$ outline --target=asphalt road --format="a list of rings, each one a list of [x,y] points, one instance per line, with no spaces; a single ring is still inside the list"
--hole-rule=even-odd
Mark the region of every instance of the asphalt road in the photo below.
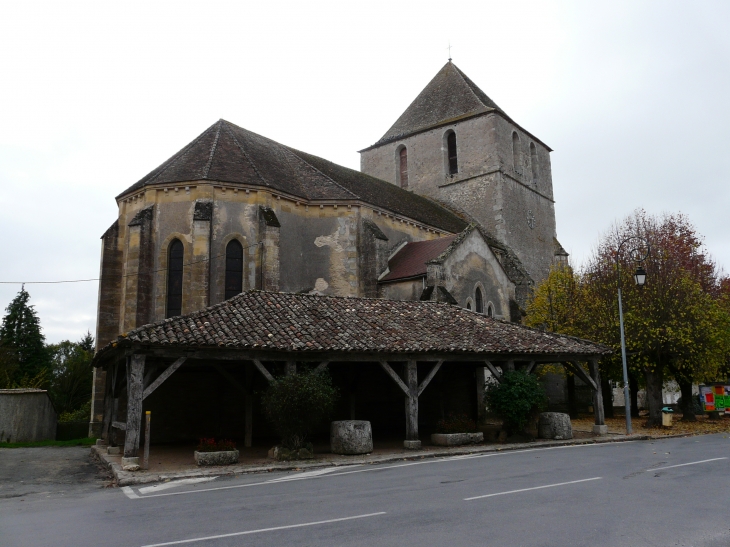
[[[730,535],[730,437],[715,435],[648,442],[618,443],[517,451],[475,456],[407,461],[390,464],[223,478],[193,484],[184,482],[129,488],[103,488],[103,477],[60,493],[53,490],[0,499],[0,547],[104,545],[109,546],[305,546],[592,546],[658,546],[729,547]]]

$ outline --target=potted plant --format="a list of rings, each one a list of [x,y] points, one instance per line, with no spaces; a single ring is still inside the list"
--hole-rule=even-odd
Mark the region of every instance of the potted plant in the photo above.
[[[219,440],[217,441],[213,438],[202,438],[194,453],[195,461],[198,466],[205,466],[228,465],[238,463],[239,459],[239,451],[237,450],[234,442],[229,440]]]
[[[475,421],[469,418],[466,414],[450,413],[444,419],[437,421],[436,432],[430,436],[432,444],[442,446],[455,446],[480,443],[484,440],[483,433],[477,430],[477,426]]]

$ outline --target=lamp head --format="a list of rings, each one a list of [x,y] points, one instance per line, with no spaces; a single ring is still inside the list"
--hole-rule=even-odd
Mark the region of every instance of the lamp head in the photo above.
[[[642,287],[645,285],[647,273],[640,265],[636,270],[634,277],[636,284],[638,287]]]

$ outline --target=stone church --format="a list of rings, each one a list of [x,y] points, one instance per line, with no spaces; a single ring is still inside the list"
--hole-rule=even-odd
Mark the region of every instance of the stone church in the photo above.
[[[552,264],[568,256],[557,241],[549,147],[516,123],[449,60],[379,141],[361,151],[361,172],[356,171],[281,144],[220,119],[172,157],[116,197],[120,215],[102,237],[101,273],[96,346],[101,348],[136,327],[205,308],[250,289],[354,297],[447,302],[491,317],[519,322],[531,287],[547,275]],[[96,368],[90,434],[97,434],[102,418],[105,373]]]

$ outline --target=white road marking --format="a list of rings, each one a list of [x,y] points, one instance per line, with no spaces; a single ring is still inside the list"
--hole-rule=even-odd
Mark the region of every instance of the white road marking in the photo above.
[[[326,478],[352,474],[385,470],[411,466],[481,458],[512,455],[517,455],[529,452],[572,448],[593,447],[621,444],[628,444],[636,441],[614,441],[616,442],[597,443],[574,445],[567,445],[551,447],[516,450],[499,451],[495,452],[433,458],[419,461],[387,466],[375,466],[356,470],[313,475],[305,477],[311,479]],[[193,494],[222,490],[243,488],[281,483],[293,480],[290,476],[282,478],[272,479],[260,482],[200,489],[178,492],[174,492],[136,496],[141,499],[170,496]],[[333,471],[341,467],[331,467]],[[357,466],[347,466],[348,469]]]
[[[710,462],[715,461],[729,459],[726,457],[720,457],[716,458],[686,463],[651,469],[646,470],[646,472],[651,472],[685,466],[693,465]]]
[[[157,484],[152,486],[140,488],[138,490],[140,494],[148,494],[148,493],[160,491],[188,484],[195,484],[214,480],[218,477],[203,477],[199,478],[191,478]]]
[[[146,545],[141,547],[159,547],[197,542],[223,538],[254,534],[275,531],[325,524],[347,521],[351,520],[367,518],[387,514],[384,512],[373,513],[313,522],[267,528],[234,533],[224,534],[197,538]]]
[[[127,497],[131,499],[138,499],[139,497],[133,490],[131,487],[125,486],[126,487],[122,487],[122,490]]]
[[[295,480],[299,480],[312,478],[331,473],[340,469],[339,467],[331,467],[305,472],[297,473],[292,475],[288,475],[273,479],[266,482],[283,482]],[[359,465],[353,465],[352,467],[359,467]]]
[[[496,493],[465,498],[464,501],[467,501],[497,496],[510,494],[536,490],[554,487],[567,485],[585,482],[599,480],[603,477],[593,477],[595,478],[584,479],[552,484],[529,488],[520,489]]]

